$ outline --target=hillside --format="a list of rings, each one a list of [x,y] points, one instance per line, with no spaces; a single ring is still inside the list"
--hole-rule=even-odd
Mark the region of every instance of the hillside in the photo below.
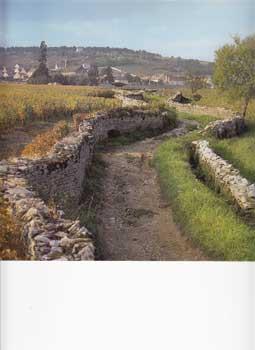
[[[48,64],[50,68],[54,68],[56,64],[61,68],[66,67],[68,71],[73,71],[79,67],[84,63],[89,63],[94,60],[100,66],[105,66],[109,65],[118,67],[131,73],[147,75],[162,73],[168,73],[179,72],[184,73],[188,71],[193,73],[206,75],[211,74],[213,65],[211,62],[207,62],[191,59],[183,59],[179,57],[164,57],[158,54],[147,52],[142,50],[136,51],[124,48],[94,47],[48,47]],[[36,66],[39,53],[39,48],[35,47],[14,47],[6,48],[0,47],[0,65],[3,65],[10,69],[17,63],[27,69],[29,69]]]

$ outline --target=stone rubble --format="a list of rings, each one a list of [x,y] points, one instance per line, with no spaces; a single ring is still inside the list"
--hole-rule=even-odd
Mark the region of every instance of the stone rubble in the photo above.
[[[45,203],[30,189],[26,180],[15,175],[6,174],[1,190],[5,199],[10,205],[10,211],[22,224],[23,229],[22,238],[25,242],[27,247],[27,258],[33,260],[94,260],[94,244],[90,232],[80,225],[78,221],[73,221],[62,218],[63,212],[54,211],[47,207]]]
[[[222,120],[218,120],[214,122],[209,123],[204,129],[203,132],[208,132],[212,134],[214,136],[220,139],[233,137],[238,136],[244,132],[246,128],[245,123],[245,119],[242,117],[238,115],[235,116],[227,119]]]
[[[170,103],[187,104],[191,103],[191,101],[188,97],[187,99],[185,96],[184,97],[181,91],[178,91],[175,95],[171,97],[168,101]]]

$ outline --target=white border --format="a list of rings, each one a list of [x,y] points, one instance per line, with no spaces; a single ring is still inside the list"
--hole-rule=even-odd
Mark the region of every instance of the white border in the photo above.
[[[253,350],[252,340],[254,324],[253,301],[254,267],[253,263],[159,263],[155,262],[139,263],[130,262],[120,263],[96,262],[67,263],[27,262],[1,262],[2,272],[2,296],[1,300],[2,336],[2,350],[103,350],[170,350]]]

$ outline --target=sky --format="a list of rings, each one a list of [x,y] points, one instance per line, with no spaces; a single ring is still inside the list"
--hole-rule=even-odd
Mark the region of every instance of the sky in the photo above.
[[[186,58],[196,58],[204,60],[213,60],[215,50],[227,42],[231,41],[232,36],[238,34],[242,37],[255,33],[255,0],[171,0],[167,1],[153,0],[110,0],[15,0],[0,0],[0,24],[1,46],[38,46],[43,39],[50,46],[97,46],[124,47],[137,50],[144,50],[159,53],[165,56],[178,56]]]

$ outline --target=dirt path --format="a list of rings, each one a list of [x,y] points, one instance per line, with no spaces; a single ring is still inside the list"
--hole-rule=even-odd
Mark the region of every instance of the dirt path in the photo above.
[[[204,260],[205,258],[199,249],[195,248],[182,233],[174,221],[170,206],[162,198],[155,170],[150,165],[150,161],[155,150],[163,138],[156,138],[134,143],[127,146],[121,146],[106,150],[101,156],[107,165],[104,181],[101,205],[97,215],[98,227],[98,242],[100,259],[107,260]],[[170,136],[177,136],[183,133],[185,129],[181,128],[170,132]]]

